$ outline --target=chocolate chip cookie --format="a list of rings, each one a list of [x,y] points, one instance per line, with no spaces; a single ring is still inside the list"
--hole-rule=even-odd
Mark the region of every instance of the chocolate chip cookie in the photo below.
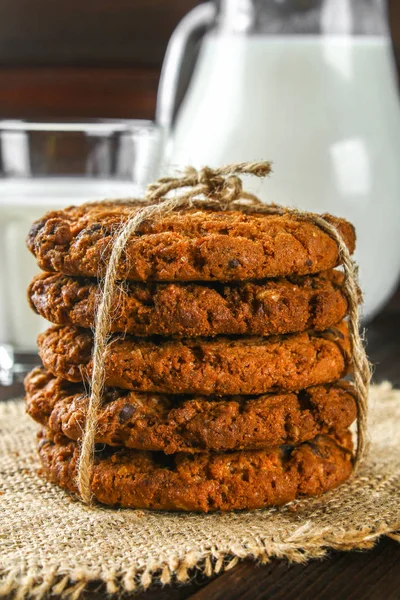
[[[333,268],[341,262],[337,243],[318,226],[289,214],[278,215],[248,214],[233,210],[217,211],[191,208],[166,215],[157,220],[143,222],[125,247],[117,272],[117,278],[138,281],[230,281],[310,274]],[[96,277],[104,275],[116,233],[127,220],[142,205],[139,201],[99,202],[50,212],[33,224],[27,239],[27,244],[42,270],[58,272],[69,275]],[[324,215],[327,221],[337,227],[350,251],[354,251],[355,235],[353,226],[343,219]]]
[[[271,335],[302,331],[309,329],[323,330],[332,326],[343,318],[347,310],[347,301],[342,289],[343,273],[332,270],[314,276],[294,277],[283,279],[228,284],[152,283],[121,283],[116,294],[115,307],[112,314],[111,331],[143,336],[157,335],[191,337],[225,335]],[[66,324],[93,329],[100,293],[96,280],[92,279],[71,277],[53,273],[41,273],[35,277],[30,286],[28,292],[32,308],[43,317],[56,324]]]
[[[341,378],[348,372],[350,367],[348,330],[346,322],[342,322],[326,332],[308,332],[263,338],[197,338],[172,340],[160,338],[154,340],[129,337],[122,338],[114,337],[109,343],[104,362],[105,385],[137,391],[173,394],[226,395],[245,394],[262,394],[275,389],[295,390],[331,382]],[[78,382],[91,376],[93,336],[91,332],[70,326],[54,326],[38,336],[39,353],[45,367],[53,374],[72,382]]]
[[[141,450],[162,451],[166,453],[264,449],[287,444],[297,444],[314,438],[319,434],[342,432],[349,427],[356,417],[355,392],[351,385],[343,382],[330,385],[313,387],[294,393],[277,393],[253,397],[238,396],[221,398],[172,396],[138,393],[115,389],[106,390],[101,408],[98,413],[96,432],[96,442],[114,446],[122,446]],[[37,367],[25,378],[27,414],[54,433],[60,433],[73,440],[81,439],[84,429],[88,398],[84,386],[55,378],[43,369]]]
[[[115,450],[103,446],[96,451],[90,479],[91,491],[98,502],[109,505],[131,508],[208,512],[218,510],[256,509],[274,505],[281,505],[303,496],[318,496],[344,482],[352,473],[352,444],[350,432],[339,436],[318,436],[313,440],[297,446],[284,446],[266,451],[261,450],[224,453],[178,454],[167,456],[162,453],[154,453],[136,450]],[[79,456],[79,448],[77,443],[59,435],[53,436],[43,430],[39,436],[38,446],[43,475],[50,481],[72,492],[76,492],[77,464]]]

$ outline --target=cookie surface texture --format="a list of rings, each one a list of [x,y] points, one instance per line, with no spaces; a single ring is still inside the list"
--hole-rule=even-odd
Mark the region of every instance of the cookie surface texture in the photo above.
[[[311,388],[298,393],[282,393],[253,397],[227,397],[221,398],[168,396],[130,392],[116,389],[106,391],[103,404],[98,414],[96,442],[114,446],[122,446],[141,450],[162,451],[166,453],[265,449],[310,440],[320,434],[342,432],[349,427],[356,417],[355,395],[352,386],[343,383]],[[26,379],[26,405],[28,414],[42,425],[73,440],[78,440],[82,438],[88,401],[84,386],[57,379],[43,369],[37,368]]]
[[[245,394],[262,394],[275,389],[296,390],[335,381],[346,375],[350,367],[348,330],[346,322],[342,322],[322,333],[310,331],[298,334],[260,338],[197,338],[177,340],[145,340],[140,338],[116,337],[109,342],[104,364],[105,385],[136,391],[172,394],[228,395]],[[54,375],[72,382],[78,382],[91,377],[92,366],[91,357],[93,337],[89,331],[67,326],[54,326],[38,336],[39,353],[45,367]]]
[[[337,486],[350,476],[352,469],[352,445],[350,432],[339,437],[319,436],[312,441],[296,446],[285,446],[269,451],[258,451],[200,454],[178,454],[168,457],[161,453],[154,453],[132,450],[120,450],[112,453],[107,449],[96,452],[91,477],[91,490],[96,500],[104,504],[121,507],[206,512],[217,510],[255,509],[275,505],[281,505],[302,496],[317,496]],[[78,444],[61,436],[52,437],[42,431],[39,438],[38,445],[43,475],[50,481],[72,492],[76,492],[77,463],[79,456]]]
[[[147,221],[141,224],[126,246],[123,258],[118,268],[117,278],[136,281],[232,281],[317,273],[334,267],[340,262],[337,243],[318,226],[289,214],[278,215],[246,214],[236,211],[219,211],[187,209],[164,216],[156,222]],[[36,258],[40,268],[45,271],[55,271],[69,275],[96,277],[104,276],[114,239],[120,228],[142,203],[136,201],[91,203],[48,213],[33,224],[27,238],[27,245]],[[354,252],[355,234],[353,226],[344,219],[323,215],[329,223],[337,227],[350,251]]]
[[[309,329],[323,330],[332,326],[343,318],[347,309],[347,301],[342,291],[343,275],[338,271],[329,271],[319,275],[266,281],[262,283],[247,282],[230,284],[136,283],[121,284],[118,289],[111,324],[111,331],[141,336],[159,335],[189,337],[225,335],[271,335],[302,331]],[[36,276],[29,287],[28,295],[33,309],[52,323],[93,329],[100,295],[96,280],[84,278],[75,278],[53,273],[43,273]]]

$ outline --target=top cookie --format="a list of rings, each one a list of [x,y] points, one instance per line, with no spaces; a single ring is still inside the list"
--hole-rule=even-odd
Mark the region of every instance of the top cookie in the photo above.
[[[156,222],[149,221],[142,224],[128,242],[118,269],[118,278],[136,281],[229,281],[312,274],[335,267],[340,261],[337,243],[317,226],[288,214],[281,215],[245,214],[238,211],[220,211],[187,209],[167,215]],[[67,275],[98,277],[104,276],[114,237],[118,230],[141,205],[140,201],[104,201],[50,212],[33,224],[27,238],[27,244],[42,270],[62,272]],[[339,230],[350,252],[355,250],[355,232],[353,226],[343,219],[324,214],[325,219]]]

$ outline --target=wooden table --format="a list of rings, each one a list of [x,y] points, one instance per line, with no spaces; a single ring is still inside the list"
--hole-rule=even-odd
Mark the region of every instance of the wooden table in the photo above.
[[[290,564],[286,561],[273,559],[270,563],[264,566],[258,566],[249,561],[244,561],[231,570],[210,580],[199,576],[188,585],[163,588],[155,587],[148,591],[131,597],[137,600],[180,600],[189,598],[193,600],[259,600],[263,599],[282,600],[400,600],[400,544],[385,537],[371,551],[349,552],[332,552],[326,559],[312,561],[305,565]],[[374,381],[390,380],[396,387],[400,387],[400,288],[390,303],[368,327],[367,335],[369,356],[375,367]],[[22,394],[22,384],[18,382],[9,388],[0,388],[0,400],[16,396]],[[100,589],[84,595],[87,600],[102,600],[106,598]]]

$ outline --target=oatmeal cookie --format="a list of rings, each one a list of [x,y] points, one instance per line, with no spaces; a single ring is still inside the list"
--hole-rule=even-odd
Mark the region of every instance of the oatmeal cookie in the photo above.
[[[210,283],[122,283],[118,289],[112,316],[111,331],[127,333],[138,336],[156,335],[190,337],[213,337],[217,335],[273,335],[302,331],[309,329],[323,330],[332,326],[345,316],[348,304],[342,289],[343,273],[332,270],[313,276],[296,277],[258,282],[240,282],[228,284]],[[54,273],[41,273],[34,278],[28,290],[28,296],[33,309],[52,323],[73,325],[93,329],[100,295],[97,283],[94,279],[72,277]]]
[[[322,434],[341,432],[349,427],[356,417],[355,391],[350,384],[341,382],[330,385],[313,387],[294,393],[277,393],[253,397],[238,396],[218,398],[208,397],[184,397],[138,393],[116,389],[108,389],[105,394],[103,404],[97,415],[96,442],[114,446],[121,446],[141,450],[161,451],[165,453],[217,451],[262,449],[288,444],[298,444]],[[84,429],[88,398],[84,386],[55,378],[43,369],[37,367],[26,377],[26,407],[29,415],[54,433],[60,433],[73,440],[81,439]]]
[[[109,505],[132,508],[206,512],[220,510],[257,509],[273,505],[281,505],[303,496],[318,496],[344,482],[352,473],[352,449],[351,434],[347,432],[338,437],[321,436],[297,446],[284,446],[267,451],[262,450],[225,453],[181,454],[169,455],[136,450],[101,448],[95,453],[95,461],[91,474],[91,492],[98,502]],[[59,435],[54,437],[43,431],[39,435],[38,447],[43,473],[46,479],[72,492],[76,492],[77,466],[79,451],[77,443]]]
[[[117,271],[117,278],[135,281],[230,281],[311,274],[335,267],[340,261],[337,243],[319,227],[289,214],[278,215],[248,214],[232,210],[228,211],[201,210],[193,208],[165,215],[160,220],[143,222],[127,244]],[[116,233],[141,204],[137,201],[104,201],[50,212],[33,224],[27,238],[27,244],[42,270],[59,272],[69,275],[96,277],[104,275]],[[355,232],[353,226],[345,220],[328,215],[323,215],[329,223],[337,227],[350,251],[355,248]]]
[[[348,329],[345,321],[321,333],[312,331],[284,336],[227,338],[155,339],[134,338],[127,336],[123,338],[114,337],[109,343],[104,364],[105,385],[136,391],[176,394],[224,395],[249,394],[262,394],[275,389],[295,390],[335,381],[347,374],[350,365]],[[45,367],[56,376],[75,382],[90,377],[92,368],[91,356],[94,337],[90,331],[68,326],[54,326],[38,336],[39,353]]]

